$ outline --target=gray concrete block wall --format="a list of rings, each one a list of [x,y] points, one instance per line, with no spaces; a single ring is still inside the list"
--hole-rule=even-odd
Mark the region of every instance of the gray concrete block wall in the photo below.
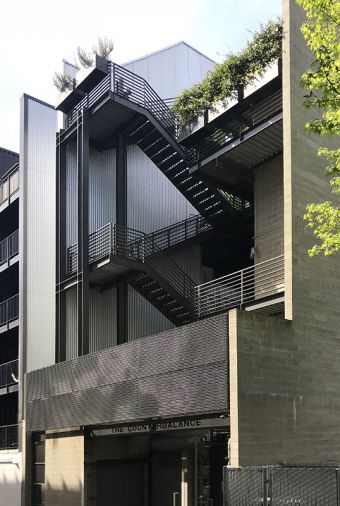
[[[284,247],[283,244],[283,160],[281,155],[263,165],[255,170],[254,177],[255,213],[255,264],[283,254]]]
[[[304,130],[310,113],[303,108],[303,96],[305,92],[300,86],[300,77],[311,57],[300,32],[300,27],[303,21],[303,13],[293,0],[284,0],[284,25],[286,32],[283,57],[284,117],[284,234],[286,296],[286,321],[245,312],[236,312],[235,336],[230,339],[235,349],[230,351],[231,356],[237,354],[236,377],[231,387],[237,407],[231,407],[237,415],[237,421],[231,427],[232,443],[233,465],[261,464],[282,462],[297,463],[340,462],[340,256],[310,258],[307,253],[314,240],[303,219],[307,202],[329,200],[330,189],[324,168],[326,162],[315,155],[318,147],[324,143],[324,139],[313,136]]]

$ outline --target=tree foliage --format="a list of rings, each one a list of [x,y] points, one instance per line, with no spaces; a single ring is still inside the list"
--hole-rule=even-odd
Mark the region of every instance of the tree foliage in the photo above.
[[[239,86],[246,85],[263,73],[269,64],[281,57],[282,37],[282,23],[270,21],[254,34],[252,39],[244,50],[238,54],[230,54],[223,63],[217,64],[209,74],[198,84],[184,91],[176,100],[173,107],[175,111],[178,115],[182,124],[194,119],[203,113],[206,109],[211,108],[219,101],[235,95]]]
[[[302,84],[309,92],[306,98],[305,107],[315,109],[318,113],[319,117],[307,123],[306,127],[308,131],[318,135],[332,136],[337,140],[340,133],[340,0],[297,0],[297,2],[305,11],[307,19],[301,29],[304,36],[314,56],[314,60],[311,66],[302,76]],[[322,253],[327,256],[340,251],[340,209],[339,205],[340,187],[340,149],[321,148],[317,155],[326,157],[328,161],[327,170],[333,195],[333,202],[312,203],[307,206],[307,212],[305,216],[309,227],[319,242],[308,252],[312,256]]]

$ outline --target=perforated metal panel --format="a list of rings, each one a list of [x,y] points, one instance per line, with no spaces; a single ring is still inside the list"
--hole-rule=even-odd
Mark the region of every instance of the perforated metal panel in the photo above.
[[[226,314],[212,318],[155,335],[33,372],[27,375],[27,426],[29,431],[34,431],[67,427],[131,421],[154,417],[212,413],[229,410],[228,331]]]

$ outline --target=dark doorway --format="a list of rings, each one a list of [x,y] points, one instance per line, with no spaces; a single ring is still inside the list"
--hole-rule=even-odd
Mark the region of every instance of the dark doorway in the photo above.
[[[151,472],[152,480],[152,506],[181,506],[181,474],[182,470],[181,453],[176,451],[155,451],[152,456],[152,468]]]
[[[116,460],[107,462],[99,462],[97,466],[97,506],[148,506],[145,486],[146,460]]]

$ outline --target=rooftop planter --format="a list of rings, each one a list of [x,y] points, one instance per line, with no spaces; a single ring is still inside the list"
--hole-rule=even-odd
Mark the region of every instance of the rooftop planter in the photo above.
[[[108,60],[96,54],[94,56],[94,63],[92,67],[86,68],[81,68],[77,74],[76,79],[76,89],[84,92],[88,92],[92,90],[108,73]]]
[[[71,88],[68,88],[58,94],[56,109],[65,113],[69,113],[82,99],[85,95],[85,92],[77,88],[75,82],[74,82]]]

